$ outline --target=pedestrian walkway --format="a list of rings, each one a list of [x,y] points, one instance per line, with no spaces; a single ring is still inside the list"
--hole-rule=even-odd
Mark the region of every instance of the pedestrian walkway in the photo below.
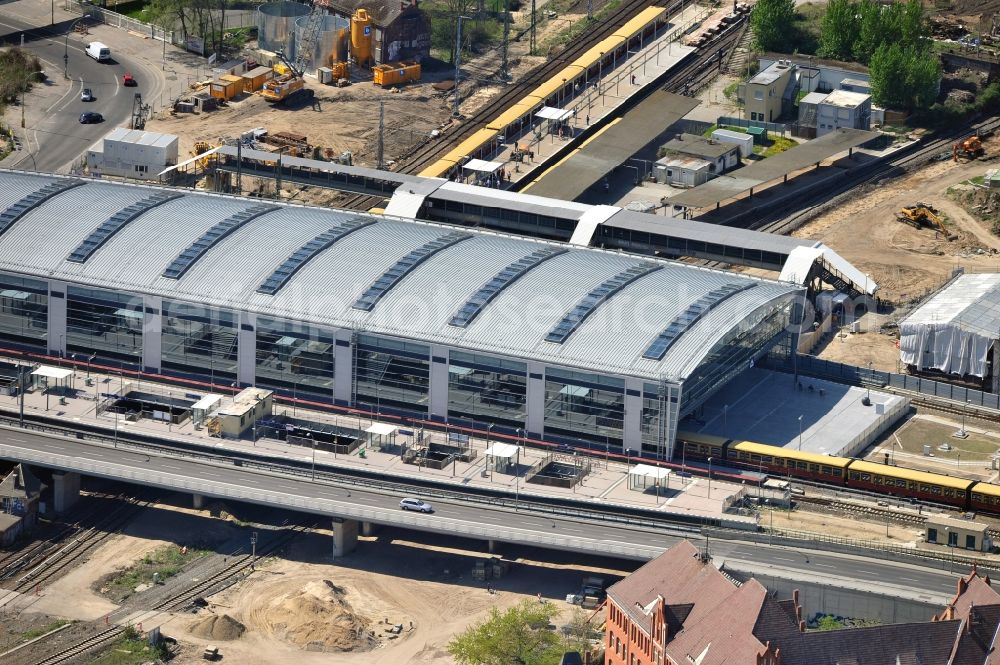
[[[606,458],[577,455],[572,451],[555,452],[522,446],[513,437],[471,438],[453,433],[402,428],[361,415],[343,415],[277,404],[273,413],[293,423],[336,427],[348,436],[363,439],[362,446],[348,454],[288,443],[282,433],[261,425],[242,439],[210,437],[206,428],[188,419],[178,425],[145,417],[135,423],[109,411],[98,414],[98,400],[138,392],[193,402],[206,393],[133,379],[121,373],[111,374],[88,370],[85,362],[62,361],[71,371],[65,396],[46,392],[39,387],[24,396],[25,413],[103,427],[115,441],[123,431],[217,449],[246,452],[309,463],[316,467],[352,468],[402,478],[424,478],[460,486],[505,490],[513,496],[554,496],[590,501],[597,504],[635,507],[698,518],[724,517],[729,526],[753,528],[756,519],[724,512],[748,490],[743,484],[670,474],[658,484],[650,481],[646,490],[630,488],[628,475],[636,466]],[[469,461],[455,460],[441,470],[406,462],[403,453],[419,448],[429,448],[431,444],[469,446]],[[527,483],[528,472],[547,461],[560,462],[564,469],[590,467],[581,482],[570,488]],[[0,395],[0,410],[15,415],[20,405],[17,396]],[[223,395],[219,407],[233,404],[233,394]],[[385,436],[367,433],[379,424]],[[508,450],[501,450],[497,443],[508,443]],[[507,466],[502,461],[507,454],[511,465]]]

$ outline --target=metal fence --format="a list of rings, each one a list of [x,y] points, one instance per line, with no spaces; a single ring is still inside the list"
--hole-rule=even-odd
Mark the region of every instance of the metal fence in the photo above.
[[[1000,395],[926,378],[860,367],[800,354],[796,358],[798,372],[805,375],[828,379],[857,386],[888,387],[953,401],[975,407],[1000,410]],[[772,354],[768,359],[768,363],[773,363],[776,368],[791,372],[791,361]]]
[[[749,120],[740,118],[725,116],[719,116],[717,119],[717,125],[721,126],[725,125],[734,126],[742,128],[757,127],[763,127],[767,132],[780,134],[784,136],[788,131],[788,126],[782,123],[777,123]]]
[[[63,10],[90,15],[96,20],[107,25],[180,46],[185,45],[185,34],[181,28],[180,21],[175,19],[170,29],[144,22],[111,10],[75,0],[63,2]],[[257,26],[256,10],[228,10],[224,13],[213,11],[214,26],[224,31]]]

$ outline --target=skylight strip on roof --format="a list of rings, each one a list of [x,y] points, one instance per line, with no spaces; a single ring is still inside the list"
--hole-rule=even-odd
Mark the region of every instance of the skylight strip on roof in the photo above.
[[[219,243],[226,237],[252,220],[274,210],[279,210],[279,206],[259,204],[239,212],[214,225],[206,231],[193,243],[174,259],[163,272],[163,277],[170,279],[179,279],[210,249]]]
[[[593,289],[576,304],[552,329],[546,336],[545,341],[563,344],[569,337],[598,307],[634,281],[652,272],[661,269],[661,265],[650,263],[642,263],[630,267],[605,281]]]
[[[473,237],[473,234],[462,232],[453,232],[434,239],[415,249],[399,259],[396,263],[383,273],[354,303],[353,308],[365,311],[371,311],[380,299],[408,274],[428,258],[439,251]]]
[[[455,314],[450,321],[449,325],[465,328],[478,316],[485,307],[502,291],[546,260],[567,252],[568,250],[555,247],[548,247],[536,251],[513,262],[488,281],[476,292],[469,299]]]
[[[319,254],[351,233],[365,227],[376,223],[376,219],[368,218],[353,218],[345,221],[335,227],[331,228],[312,239],[285,259],[261,285],[256,292],[267,295],[274,295],[307,263]]]
[[[13,204],[0,214],[0,236],[26,214],[46,201],[57,195],[75,187],[82,185],[85,182],[74,180],[63,180],[49,183],[37,190],[28,194]]]
[[[740,292],[756,287],[755,283],[730,283],[711,291],[700,298],[672,321],[669,326],[656,337],[643,354],[644,359],[660,361],[664,357],[671,346],[689,329],[709,312],[724,301]]]
[[[123,228],[146,212],[169,201],[180,198],[185,195],[175,193],[157,192],[147,197],[129,205],[115,214],[91,232],[70,255],[67,260],[71,262],[82,263],[86,262],[92,254]]]

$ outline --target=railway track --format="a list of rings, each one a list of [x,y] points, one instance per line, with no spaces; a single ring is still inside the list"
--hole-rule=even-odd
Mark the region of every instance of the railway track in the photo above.
[[[122,497],[123,504],[117,507],[97,524],[84,530],[71,539],[61,548],[32,563],[33,567],[22,575],[9,588],[22,594],[53,580],[69,567],[106,540],[117,533],[141,511],[155,502],[151,500],[141,500],[134,497]]]
[[[200,596],[215,593],[239,581],[248,569],[252,571],[255,565],[260,559],[279,552],[297,537],[309,531],[316,526],[295,525],[282,531],[280,535],[262,547],[257,556],[246,554],[238,557],[216,572],[204,578],[199,578],[154,603],[143,611],[130,608],[122,608],[111,615],[112,619],[123,620],[140,612],[135,618],[141,623],[146,611],[151,619],[161,612],[168,612],[187,608]],[[116,625],[104,629],[40,659],[33,658],[28,654],[9,653],[8,656],[19,656],[18,662],[8,661],[13,665],[57,665],[70,662],[79,656],[102,646],[116,639],[126,631],[125,625]]]
[[[986,134],[992,133],[1000,129],[1000,117],[991,117],[971,126],[957,127],[934,135],[929,139],[900,155],[876,166],[871,173],[853,177],[849,175],[837,186],[832,190],[826,187],[822,193],[811,197],[817,202],[779,219],[769,221],[752,215],[741,217],[746,223],[734,225],[756,230],[785,235],[793,232],[816,215],[833,206],[841,204],[847,198],[855,195],[858,188],[876,185],[879,181],[903,174],[907,170],[921,165],[943,153],[948,153],[953,143],[958,139],[971,133]]]
[[[798,496],[795,501],[825,508],[834,511],[879,521],[888,521],[899,524],[910,525],[921,525],[926,522],[927,516],[895,511],[887,507],[855,504],[822,497]]]
[[[641,1],[625,6],[606,22],[603,31],[591,33],[591,39],[575,44],[555,58],[538,67],[516,85],[512,86],[477,113],[477,118],[492,118],[523,98],[525,94],[574,61],[592,45],[607,36],[622,18],[626,19],[648,6],[663,6],[656,3]],[[733,24],[710,43],[700,48],[697,57],[678,71],[671,73],[669,82],[660,87],[664,90],[692,96],[718,75],[720,69],[714,63],[724,64],[724,53],[736,46],[747,21],[746,17],[741,21]],[[401,173],[416,173],[435,161],[441,153],[456,145],[474,132],[482,123],[477,120],[466,123],[462,131],[452,134],[448,141],[426,142],[411,155]],[[359,194],[350,197],[338,206],[347,209],[367,210],[376,205],[383,197]],[[679,2],[668,7],[668,16],[673,15],[680,6]]]

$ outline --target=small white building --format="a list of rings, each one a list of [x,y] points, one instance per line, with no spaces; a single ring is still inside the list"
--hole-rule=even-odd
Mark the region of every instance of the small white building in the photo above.
[[[158,174],[168,167],[178,164],[179,150],[178,137],[174,135],[121,128],[116,128],[87,151],[87,165],[91,174],[116,176],[146,180],[160,180]]]
[[[835,90],[827,95],[822,101],[817,104],[816,136],[820,137],[840,128],[849,128],[869,130],[871,123],[871,97],[867,94],[842,90]]]
[[[705,160],[687,157],[665,157],[656,162],[655,168],[657,183],[666,184],[678,187],[695,187],[704,183],[708,180],[712,163]]]
[[[753,136],[745,133],[722,129],[717,129],[711,135],[712,139],[720,143],[727,144],[734,144],[738,146],[741,159],[745,159],[753,154],[754,139]]]

